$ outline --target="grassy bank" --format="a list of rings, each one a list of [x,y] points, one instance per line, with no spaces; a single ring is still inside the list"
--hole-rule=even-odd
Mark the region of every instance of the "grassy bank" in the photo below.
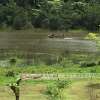
[[[66,73],[64,74],[69,73],[100,73],[100,66],[96,66],[84,68],[82,68],[78,65],[72,65],[74,66],[71,65],[67,67],[57,66],[52,66],[43,65],[39,66],[33,66],[29,67],[31,66],[25,67],[13,67],[15,66],[8,68],[10,67],[4,68],[0,67],[0,84],[2,85],[3,83],[3,85],[8,83],[14,81],[15,77],[20,74],[22,73],[26,74],[24,73],[32,74],[37,73],[35,74],[44,73],[49,73],[47,74],[52,73],[64,73],[62,74]]]

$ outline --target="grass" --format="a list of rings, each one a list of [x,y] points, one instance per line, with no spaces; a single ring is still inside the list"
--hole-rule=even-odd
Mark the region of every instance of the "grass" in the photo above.
[[[44,86],[42,85],[38,85],[40,84],[36,85],[32,86],[34,85],[27,85],[21,86],[20,91],[20,100],[29,100],[27,99],[32,100],[34,99],[35,100],[42,100],[40,99],[45,100],[44,96],[40,93],[41,91],[42,89],[43,91]],[[10,87],[7,87],[3,86],[5,87],[0,87],[0,100],[15,100],[14,94],[12,92],[9,88]]]
[[[21,83],[20,92],[20,100],[34,100],[32,99],[37,100],[47,100],[46,95],[43,94],[43,92],[46,88],[48,85],[53,84],[54,84],[54,81],[47,82],[45,81],[46,82],[41,81],[39,82],[38,80],[38,82],[30,84],[31,83],[23,82]],[[80,80],[72,82],[72,85],[69,87],[64,89],[64,93],[63,93],[65,100],[91,100],[90,97],[89,93],[88,92],[88,88],[86,88],[87,85],[91,83],[100,83],[100,80],[94,79],[96,80]],[[3,87],[0,87],[0,100],[15,100],[14,97],[13,93],[12,92],[9,88],[10,87],[5,86],[1,86]],[[99,100],[100,98],[99,99],[100,93],[99,95],[100,89],[95,89],[93,92],[97,93],[95,94],[98,95],[98,96],[99,97],[94,100]]]
[[[4,68],[0,67],[0,74],[3,75],[9,71],[12,71],[16,73],[73,73],[77,72],[75,73],[80,72],[84,72],[82,73],[87,72],[92,72],[94,69],[94,71],[99,73],[100,71],[100,66],[99,65],[91,67],[80,67],[80,66],[76,64],[77,65],[72,65],[71,67],[71,65],[63,67],[64,66],[53,66],[55,65],[51,66],[44,65],[40,66],[34,66],[20,67],[12,67]]]
[[[18,75],[22,73],[25,73],[23,74],[28,73],[32,73],[30,74],[37,73],[35,74],[40,73],[40,74],[43,73],[66,73],[64,74],[69,73],[100,73],[100,66],[96,66],[92,67],[82,68],[76,64],[77,65],[67,67],[57,66],[53,66],[55,65],[51,66],[43,65],[45,66],[41,65],[43,66],[32,66],[28,67],[30,66],[26,67],[4,67],[6,68],[0,67],[0,85],[4,85],[14,81],[16,77],[17,74]],[[13,74],[16,76],[14,77],[12,77],[6,76],[10,73],[8,72],[12,73],[13,71]]]
[[[15,100],[13,92],[11,91],[7,85],[7,84],[15,82],[16,79],[16,75],[19,75],[21,73],[66,73],[64,74],[69,73],[100,73],[100,66],[98,65],[91,67],[80,67],[80,64],[68,63],[63,62],[59,64],[48,65],[42,64],[30,66],[22,67],[15,66],[7,67],[0,67],[0,100]],[[55,81],[51,80],[26,80],[28,81],[23,81],[21,82],[20,91],[20,100],[38,100],[48,100],[46,95],[43,94],[43,93],[48,85],[54,85],[55,83]],[[72,85],[69,87],[64,89],[63,94],[65,100],[93,100],[91,99],[90,98],[90,94],[88,94],[88,88],[86,86],[91,83],[96,83],[100,84],[100,80],[98,79],[92,78],[94,79],[74,79],[70,81],[72,81]],[[99,100],[100,94],[100,89],[94,89],[92,92],[97,95],[98,95],[98,98],[93,99],[95,100]],[[8,72],[13,72],[15,76],[15,77],[7,77]]]
[[[78,81],[73,84],[71,88],[70,88],[65,92],[69,93],[67,94],[69,98],[68,100],[99,100],[100,98],[91,99],[90,94],[89,96],[89,92],[87,86],[88,84],[92,84],[99,83],[100,85],[100,80],[99,80],[93,79],[95,80],[86,80]],[[93,92],[93,95],[91,96],[98,95],[100,96],[99,92],[100,92],[99,86],[98,89],[95,89],[91,92]]]
[[[21,67],[4,67],[6,68],[0,67],[0,75],[6,76],[5,75],[10,71],[16,73],[14,74],[25,73],[91,73],[89,72],[94,73],[99,73],[100,71],[100,66],[98,65],[99,66],[87,67],[83,68],[85,67],[81,67],[78,65],[70,66],[66,67],[60,66],[49,66],[43,65],[45,66],[35,66]]]
[[[72,55],[73,58],[70,57],[69,61],[67,58],[58,63],[56,63],[52,65],[47,65],[43,63],[41,64],[33,64],[30,66],[28,65],[24,67],[25,66],[21,67],[23,66],[14,65],[7,67],[0,67],[0,85],[4,85],[9,83],[10,82],[15,81],[13,80],[17,77],[7,77],[10,76],[15,76],[20,74],[22,73],[26,74],[24,73],[31,73],[29,74],[37,73],[35,74],[41,73],[39,74],[44,73],[44,74],[47,73],[66,73],[64,74],[69,73],[100,73],[100,65],[98,65],[90,67],[81,67],[80,64],[79,64],[75,63],[77,62],[79,63],[80,59],[82,61],[88,57],[85,58],[81,56],[83,55],[78,56],[78,55],[76,56]],[[76,59],[76,62],[74,62],[73,63],[73,59],[75,61]],[[71,58],[72,60],[70,60]]]

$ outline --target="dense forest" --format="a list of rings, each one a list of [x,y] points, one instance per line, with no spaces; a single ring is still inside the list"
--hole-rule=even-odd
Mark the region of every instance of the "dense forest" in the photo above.
[[[100,0],[0,0],[0,27],[11,27],[18,30],[32,27],[36,28],[40,28],[54,30],[60,30],[77,29],[84,29],[94,31],[98,31],[100,28]]]

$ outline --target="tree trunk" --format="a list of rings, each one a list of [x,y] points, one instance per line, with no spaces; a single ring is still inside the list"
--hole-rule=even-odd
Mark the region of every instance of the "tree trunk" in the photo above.
[[[19,100],[19,96],[16,96],[16,100]]]

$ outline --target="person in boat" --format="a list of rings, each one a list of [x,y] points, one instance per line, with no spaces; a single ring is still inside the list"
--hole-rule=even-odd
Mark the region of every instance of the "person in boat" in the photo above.
[[[51,34],[49,34],[48,37],[50,38],[54,38],[55,36],[55,34],[53,33]]]
[[[47,36],[50,38],[64,38],[65,37],[64,34],[57,34],[59,35],[52,33]]]

